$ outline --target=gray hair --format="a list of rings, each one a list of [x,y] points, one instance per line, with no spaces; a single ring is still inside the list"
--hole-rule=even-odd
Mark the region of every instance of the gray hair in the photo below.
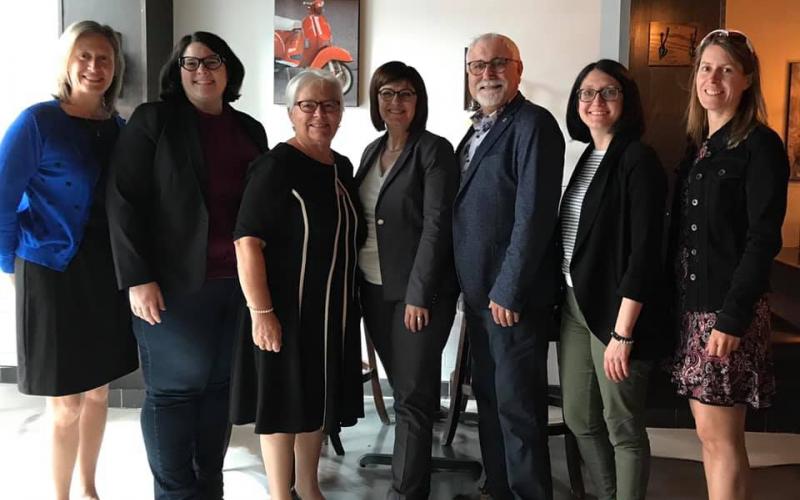
[[[89,20],[74,22],[65,29],[59,40],[59,66],[56,76],[56,88],[53,96],[63,102],[68,102],[72,89],[68,70],[70,58],[78,39],[82,36],[90,34],[97,34],[106,38],[113,49],[114,55],[114,75],[110,86],[103,96],[103,108],[110,113],[114,113],[116,102],[121,90],[125,68],[125,63],[121,48],[121,44],[118,34],[109,26]]]
[[[512,56],[517,60],[521,60],[520,52],[518,47],[514,41],[508,37],[504,35],[496,33],[484,33],[474,38],[469,45],[468,52],[472,50],[479,42],[488,42],[496,40],[500,40],[506,47],[506,48],[512,52]]]
[[[285,98],[287,109],[289,112],[295,104],[297,95],[301,90],[307,86],[318,83],[325,84],[333,88],[341,105],[344,106],[344,100],[341,83],[331,72],[318,69],[305,69],[293,77],[288,83],[285,90]]]

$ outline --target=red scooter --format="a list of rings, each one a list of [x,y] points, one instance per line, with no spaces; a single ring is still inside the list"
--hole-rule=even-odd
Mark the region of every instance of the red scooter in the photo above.
[[[289,74],[293,68],[308,68],[327,69],[339,79],[342,85],[343,93],[347,93],[351,90],[353,81],[352,71],[346,64],[354,62],[351,54],[343,48],[333,45],[331,28],[323,12],[324,0],[304,0],[303,4],[308,10],[308,15],[301,20],[296,20],[275,16],[274,49],[275,73],[284,68]]]

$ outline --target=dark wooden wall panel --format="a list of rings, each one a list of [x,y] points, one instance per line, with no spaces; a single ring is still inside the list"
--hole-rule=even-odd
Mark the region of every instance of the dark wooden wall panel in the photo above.
[[[681,23],[698,23],[701,27],[700,33],[703,34],[724,25],[724,10],[725,0],[631,0],[630,45],[629,66],[641,90],[647,126],[645,140],[655,148],[667,170],[672,171],[683,154],[685,146],[684,113],[688,100],[690,67],[648,67],[649,22],[654,21]]]

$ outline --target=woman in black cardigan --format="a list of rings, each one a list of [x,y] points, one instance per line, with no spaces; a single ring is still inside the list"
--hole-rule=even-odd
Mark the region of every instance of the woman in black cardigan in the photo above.
[[[362,272],[360,291],[365,326],[382,361],[393,389],[396,424],[393,460],[393,481],[388,498],[428,499],[430,485],[430,464],[433,420],[440,401],[441,355],[453,321],[458,290],[453,262],[451,224],[452,202],[458,187],[459,173],[452,147],[448,141],[425,130],[427,115],[427,96],[423,79],[413,67],[395,61],[384,64],[375,71],[370,84],[371,119],[376,129],[388,131],[365,148],[356,178],[368,230],[367,240],[359,255],[359,266]]]
[[[230,431],[228,420],[229,384],[236,315],[241,298],[236,273],[233,231],[244,187],[247,165],[268,147],[262,124],[229,106],[239,95],[245,68],[224,40],[204,31],[181,37],[161,72],[161,101],[139,105],[119,137],[112,163],[107,195],[112,247],[119,288],[128,289],[146,389],[141,418],[142,429],[150,466],[155,480],[155,499],[160,500],[179,498],[222,498],[222,466]]]
[[[560,219],[564,254],[562,269],[567,286],[563,309],[560,347],[560,376],[563,393],[565,421],[577,439],[580,450],[601,499],[644,499],[647,487],[650,453],[644,418],[646,392],[654,358],[663,350],[663,336],[657,335],[656,318],[660,308],[657,291],[661,268],[661,247],[666,185],[665,175],[653,150],[639,141],[644,125],[638,89],[627,70],[614,60],[600,60],[585,67],[578,76],[571,91],[567,111],[567,126],[572,139],[590,143],[576,166],[561,204]]]
[[[747,406],[758,408],[769,407],[775,388],[770,351],[770,312],[766,297],[772,260],[781,247],[781,227],[785,213],[789,165],[782,139],[766,125],[765,107],[761,91],[758,58],[749,39],[738,31],[714,30],[701,41],[695,59],[687,121],[690,146],[678,172],[670,245],[670,262],[673,266],[677,303],[677,324],[680,340],[675,353],[672,377],[679,394],[688,397],[703,448],[703,459],[710,500],[751,499],[744,429]]]

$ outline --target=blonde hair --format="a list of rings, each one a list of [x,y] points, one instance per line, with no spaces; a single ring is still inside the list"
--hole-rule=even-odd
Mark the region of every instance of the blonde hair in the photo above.
[[[110,113],[114,113],[116,102],[121,90],[125,66],[124,58],[121,49],[121,44],[118,34],[109,26],[89,20],[74,22],[66,28],[59,39],[59,48],[58,71],[56,77],[56,89],[53,96],[63,102],[68,102],[72,89],[68,70],[70,58],[78,39],[82,36],[90,34],[97,34],[106,38],[113,49],[114,55],[114,74],[111,84],[103,97],[103,108]]]
[[[708,134],[707,112],[701,105],[697,94],[696,79],[703,53],[710,45],[716,45],[723,49],[736,63],[740,65],[745,75],[749,79],[750,85],[743,93],[736,112],[731,121],[727,147],[731,148],[735,147],[748,136],[751,131],[759,124],[766,124],[767,117],[764,99],[761,88],[759,59],[750,43],[728,36],[721,32],[710,36],[702,42],[696,54],[690,79],[690,94],[689,103],[686,113],[686,131],[693,144],[699,148]]]

